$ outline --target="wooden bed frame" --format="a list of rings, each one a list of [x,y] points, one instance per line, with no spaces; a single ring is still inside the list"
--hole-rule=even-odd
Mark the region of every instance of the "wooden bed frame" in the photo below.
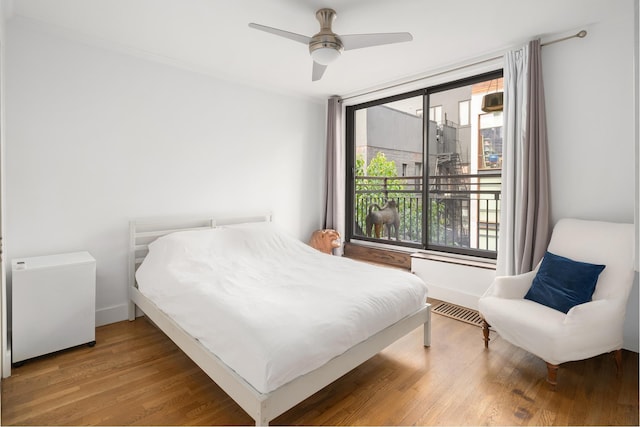
[[[420,310],[381,331],[331,360],[321,367],[297,378],[269,393],[265,394],[259,392],[195,339],[187,333],[138,290],[135,278],[136,269],[142,262],[148,251],[147,245],[159,237],[177,231],[192,230],[212,228],[216,226],[252,222],[271,222],[271,214],[260,216],[218,219],[211,217],[201,217],[135,220],[130,222],[129,287],[130,300],[129,307],[129,320],[133,321],[137,314],[144,314],[156,325],[247,413],[255,420],[256,425],[267,425],[273,419],[296,405],[372,357],[386,347],[421,325],[424,325],[424,346],[430,346],[430,305],[426,303]],[[136,306],[143,312],[137,313]]]

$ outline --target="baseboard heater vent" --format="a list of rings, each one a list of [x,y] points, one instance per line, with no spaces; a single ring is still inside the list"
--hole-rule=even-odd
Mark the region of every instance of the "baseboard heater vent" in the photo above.
[[[477,311],[464,307],[445,302],[441,302],[432,308],[432,312],[477,326],[482,328],[482,319]]]

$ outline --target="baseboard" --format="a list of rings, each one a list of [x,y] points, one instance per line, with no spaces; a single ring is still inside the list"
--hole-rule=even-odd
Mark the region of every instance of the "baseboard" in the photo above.
[[[96,327],[118,322],[128,319],[128,305],[126,302],[125,304],[104,308],[96,310]]]
[[[11,352],[8,348],[2,355],[3,359],[2,368],[2,372],[1,374],[2,378],[7,378],[11,376]]]

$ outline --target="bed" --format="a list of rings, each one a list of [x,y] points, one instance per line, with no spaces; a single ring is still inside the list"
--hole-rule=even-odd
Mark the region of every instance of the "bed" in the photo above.
[[[270,214],[250,217],[226,218],[203,217],[135,220],[130,223],[129,291],[130,295],[129,320],[143,313],[174,342],[259,425],[264,425],[370,358],[401,337],[423,325],[425,346],[430,346],[430,306],[426,301],[426,287],[417,277],[407,272],[384,268],[322,253],[289,236],[272,223]]]

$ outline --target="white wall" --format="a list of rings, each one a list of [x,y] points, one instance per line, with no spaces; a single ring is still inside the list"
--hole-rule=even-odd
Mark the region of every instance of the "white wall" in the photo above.
[[[325,102],[285,96],[257,88],[228,83],[207,76],[85,44],[24,21],[10,20],[7,25],[6,103],[7,111],[6,166],[6,259],[87,249],[97,260],[97,324],[126,319],[128,223],[131,218],[164,215],[255,213],[273,211],[275,222],[304,240],[321,224],[324,163]]]
[[[611,2],[608,16],[603,16],[602,20],[587,27],[587,38],[559,43],[543,48],[543,72],[547,110],[550,168],[552,218],[554,222],[563,217],[574,217],[634,223],[635,202],[635,123],[638,118],[634,111],[634,0]],[[625,347],[638,352],[638,282],[637,275],[629,302],[625,327]]]
[[[638,272],[640,267],[640,36],[640,1],[634,0],[634,84],[634,119],[635,123],[634,130],[635,160],[635,176],[636,190],[634,222],[635,220],[636,236],[635,248],[636,276],[635,285],[629,301],[626,323],[625,335],[628,335],[627,342],[635,342],[634,350],[638,352],[638,336],[639,334],[638,329],[632,326],[640,324],[640,317],[639,312],[640,300]]]
[[[3,173],[4,167],[4,134],[5,124],[4,115],[5,109],[4,94],[5,56],[4,52],[5,48],[5,27],[6,5],[3,1],[0,5],[0,236],[4,237],[4,177]],[[9,376],[11,359],[8,349],[8,333],[6,317],[7,308],[6,285],[6,255],[0,256],[0,376],[3,378]],[[4,244],[0,243],[0,249],[4,250]],[[0,406],[0,420],[1,418],[1,404]]]
[[[553,223],[564,217],[571,217],[633,223],[636,198],[636,180],[635,127],[638,116],[634,108],[634,0],[612,2],[608,14],[599,21],[586,26],[589,35],[583,39],[573,39],[543,47],[542,57],[547,113],[551,192],[551,211]],[[478,284],[478,272],[471,272],[459,266],[446,266],[447,269],[456,269],[456,280],[448,279],[448,275],[441,274],[442,268],[435,268],[435,261],[419,261],[426,265],[414,267],[428,283],[432,283],[437,292],[452,296],[455,303],[472,307],[471,297],[479,297],[490,284],[490,277],[486,277],[484,290]],[[639,352],[638,325],[638,278],[637,273],[627,309],[624,334],[625,348]],[[476,283],[473,290],[459,284],[461,274],[467,274],[469,281]]]

